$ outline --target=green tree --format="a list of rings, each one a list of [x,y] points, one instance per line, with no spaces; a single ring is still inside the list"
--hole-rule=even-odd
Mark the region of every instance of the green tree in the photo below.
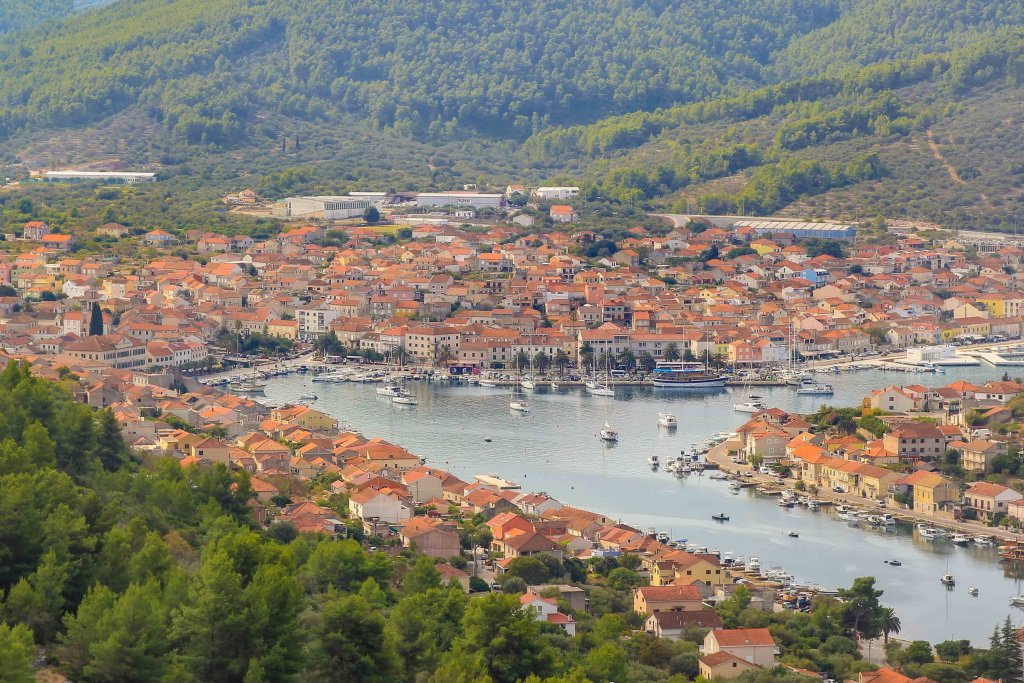
[[[8,621],[23,624],[32,630],[38,643],[47,643],[52,641],[56,633],[66,606],[65,596],[71,576],[69,563],[60,560],[54,550],[50,550],[42,557],[38,566],[32,574],[19,580],[10,590],[3,605],[4,615]]]
[[[375,224],[379,222],[381,218],[381,215],[377,207],[369,207],[363,212],[362,217],[364,221],[371,224]]]
[[[901,630],[901,622],[894,609],[890,607],[883,607],[880,612],[881,628],[884,638],[885,643],[888,643],[889,635],[898,635]]]
[[[394,680],[398,669],[398,662],[389,639],[385,638],[385,620],[359,595],[339,595],[330,598],[319,615],[313,630],[314,639],[309,652],[310,672],[316,680],[328,683],[347,683],[358,680],[368,683],[389,683]]]
[[[388,638],[397,653],[405,679],[413,682],[418,674],[433,672],[442,655],[449,650],[461,632],[461,625],[468,600],[461,589],[435,588],[422,593],[407,597],[399,601],[392,610],[387,623]]]
[[[627,680],[627,654],[622,648],[613,643],[605,643],[587,653],[584,666],[588,677],[595,681],[622,681]]]
[[[656,366],[657,361],[652,354],[648,352],[644,352],[638,359],[638,367],[645,372],[651,372]]]
[[[102,335],[104,332],[103,316],[98,302],[93,302],[91,308],[90,318],[88,330],[88,336]]]
[[[474,680],[465,676],[476,672],[488,676],[495,683],[514,683],[532,674],[544,676],[550,673],[553,661],[552,654],[541,637],[539,622],[521,608],[518,598],[512,595],[493,594],[471,600],[465,612],[462,637],[457,639],[452,651],[443,659],[434,676],[434,681]]]
[[[523,556],[511,560],[506,568],[505,574],[509,576],[515,576],[521,578],[529,585],[534,585],[547,582],[550,578],[550,572],[548,567],[539,557],[533,556]]]
[[[863,638],[871,639],[881,635],[881,606],[878,601],[884,591],[874,589],[875,581],[874,577],[860,577],[855,580],[851,588],[838,590],[838,597],[844,601],[843,618],[844,625],[852,632]]]
[[[665,346],[664,355],[663,353],[664,360],[673,362],[680,360],[681,356],[676,343],[672,342]]]
[[[0,683],[34,683],[36,679],[32,669],[32,661],[34,654],[34,649],[32,639],[32,632],[25,626],[21,624],[10,625],[0,622]]]
[[[402,593],[407,596],[425,592],[441,586],[441,577],[430,557],[422,556],[417,558],[413,565],[403,578]]]
[[[626,567],[618,567],[610,572],[608,576],[608,585],[615,590],[628,591],[643,585],[645,582],[642,576],[634,570]]]
[[[927,641],[915,640],[908,645],[904,650],[904,661],[916,664],[926,664],[934,661],[931,645]]]
[[[343,592],[356,591],[366,578],[372,578],[385,585],[389,580],[391,573],[390,561],[384,553],[368,554],[357,541],[349,539],[340,541],[319,543],[309,558],[304,573],[307,586],[313,592],[323,592],[330,588]]]
[[[571,365],[571,360],[566,352],[562,349],[558,349],[554,358],[554,364],[561,375],[567,367]]]

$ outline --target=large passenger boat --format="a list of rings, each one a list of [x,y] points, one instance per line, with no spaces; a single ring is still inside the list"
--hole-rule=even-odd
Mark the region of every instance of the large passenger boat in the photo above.
[[[655,388],[690,389],[720,388],[725,386],[727,378],[723,375],[709,371],[705,365],[699,362],[673,361],[659,361],[650,380]]]

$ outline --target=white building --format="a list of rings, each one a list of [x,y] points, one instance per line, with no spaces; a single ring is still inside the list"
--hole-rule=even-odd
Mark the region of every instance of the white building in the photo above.
[[[542,186],[534,189],[532,193],[534,197],[545,200],[568,200],[576,198],[578,196],[580,188],[572,186],[560,187],[546,187]]]
[[[116,184],[137,184],[143,182],[156,182],[156,173],[114,172],[74,171],[51,171],[45,173],[43,177],[44,181],[49,182],[71,183],[82,182],[98,182]]]
[[[501,208],[504,195],[474,192],[452,192],[420,193],[415,198],[416,205],[422,207],[436,207],[453,206],[478,208]]]
[[[296,317],[298,324],[298,335],[301,340],[308,341],[315,340],[329,331],[330,324],[340,316],[340,312],[325,306],[302,308],[296,310]]]
[[[384,200],[383,193],[379,197],[375,192],[366,196],[328,196],[294,197],[285,198],[274,205],[272,211],[274,216],[288,218],[300,218],[330,220],[336,220],[361,216],[366,209],[378,206]]]

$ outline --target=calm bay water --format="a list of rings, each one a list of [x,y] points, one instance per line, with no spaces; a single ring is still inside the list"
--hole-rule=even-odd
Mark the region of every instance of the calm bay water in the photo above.
[[[909,525],[886,531],[850,526],[829,512],[779,508],[775,500],[746,490],[739,496],[729,494],[725,482],[694,475],[681,480],[648,467],[646,457],[657,453],[662,461],[718,432],[736,430],[750,415],[733,412],[733,404],[756,392],[770,406],[807,413],[822,405],[853,406],[872,389],[891,384],[941,385],[961,378],[977,382],[1001,377],[1002,371],[986,366],[952,369],[945,374],[904,374],[873,370],[821,376],[836,387],[835,397],[797,396],[793,388],[776,387],[734,388],[713,393],[672,392],[644,387],[618,388],[616,398],[592,396],[578,387],[530,392],[531,413],[524,415],[508,410],[509,390],[412,382],[419,406],[401,406],[375,394],[374,385],[311,383],[305,374],[273,379],[265,391],[270,402],[293,401],[309,390],[320,396],[315,406],[363,433],[391,440],[428,459],[428,463],[469,480],[474,474],[493,473],[519,482],[524,490],[545,491],[564,503],[606,513],[643,530],[651,527],[736,556],[758,556],[764,568],[784,567],[802,581],[829,587],[847,586],[858,576],[873,575],[885,592],[882,601],[896,609],[903,623],[902,638],[923,638],[934,642],[962,637],[982,646],[994,625],[1010,614],[1017,625],[1024,621],[1024,613],[1008,605],[1009,598],[1021,591],[992,548],[961,548],[944,541],[924,542]],[[596,436],[606,419],[619,433],[619,445],[605,446]],[[667,410],[677,414],[679,427],[671,432],[657,426],[657,413]],[[938,581],[947,570],[957,578],[957,588],[949,592]],[[719,524],[709,518],[720,510],[732,516],[730,522]],[[979,597],[969,597],[966,587],[974,585],[980,589]],[[899,559],[904,566],[891,568],[884,559]],[[799,538],[788,537],[788,530],[799,531]]]

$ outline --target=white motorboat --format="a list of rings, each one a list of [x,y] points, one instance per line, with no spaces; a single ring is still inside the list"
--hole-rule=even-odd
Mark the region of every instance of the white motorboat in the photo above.
[[[919,530],[919,534],[922,539],[930,541],[935,539],[938,535],[935,529],[931,528],[924,528]]]
[[[750,400],[734,404],[734,411],[738,412],[755,413],[760,412],[766,409],[766,405],[759,400],[754,400],[753,396]]]
[[[977,587],[971,586],[967,589],[968,594],[975,597],[979,595],[979,590]]]
[[[1024,595],[1018,595],[1010,598],[1009,605],[1017,607],[1024,607]]]
[[[402,387],[396,383],[390,382],[386,382],[386,383],[376,388],[376,394],[382,396],[397,397],[402,395]]]
[[[658,424],[663,427],[670,428],[674,428],[678,426],[678,420],[674,414],[667,412],[661,412],[658,417]]]
[[[600,383],[592,379],[585,382],[585,387],[589,390],[593,391],[593,390],[601,388]]]
[[[523,378],[520,383],[520,385],[523,389],[530,390],[534,390],[536,387],[536,382],[531,378]]]
[[[656,455],[650,455],[647,460],[648,464],[653,468],[657,468],[659,465],[659,457]]]
[[[396,404],[405,405],[417,405],[418,402],[416,400],[410,393],[404,391],[398,395],[392,396],[391,401]]]
[[[509,406],[510,410],[525,413],[529,412],[530,409],[527,401],[519,399],[510,401]]]
[[[556,390],[560,387],[557,381],[551,381],[550,386],[551,390]]]
[[[750,557],[746,565],[746,570],[750,572],[756,572],[760,571],[760,562],[758,557]]]
[[[940,578],[940,582],[944,585],[948,587],[955,586],[955,579],[952,574],[946,573]]]
[[[318,396],[314,393],[304,393],[300,395],[301,399],[305,400],[309,400],[313,401],[318,400]]]
[[[834,395],[834,386],[827,383],[820,383],[810,378],[806,378],[801,380],[796,393],[800,395]]]
[[[616,442],[618,439],[618,432],[612,428],[609,423],[606,422],[602,428],[599,434],[600,439],[607,442]]]
[[[498,385],[492,380],[488,379],[481,379],[479,382],[479,386],[487,388],[494,388]]]
[[[954,544],[962,546],[967,546],[971,539],[965,534],[959,533],[955,533],[950,536],[949,540]]]
[[[601,386],[601,387],[589,390],[591,391],[589,392],[596,396],[611,397],[615,397],[615,391],[609,387],[605,386]]]
[[[995,545],[994,540],[990,537],[982,536],[974,537],[973,541],[977,546],[982,547],[990,547]]]

